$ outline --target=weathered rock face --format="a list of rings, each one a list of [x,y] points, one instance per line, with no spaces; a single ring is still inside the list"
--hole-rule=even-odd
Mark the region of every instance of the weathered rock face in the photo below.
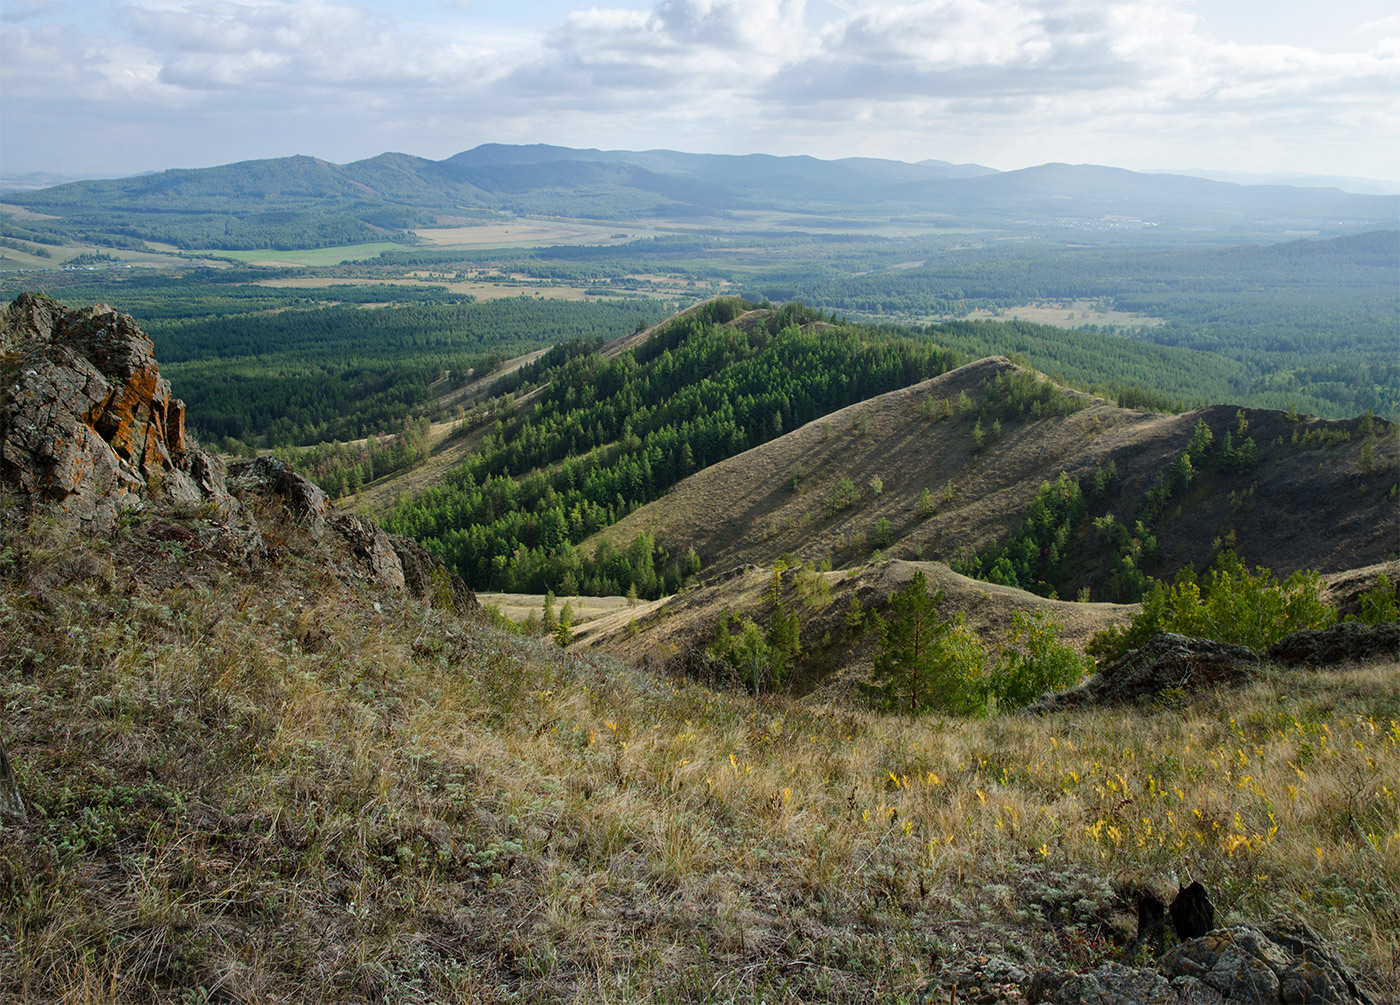
[[[332,515],[330,500],[320,488],[274,457],[226,462],[187,443],[184,427],[185,408],[158,373],[153,344],[132,318],[101,305],[74,311],[44,296],[22,293],[0,317],[0,482],[16,491],[26,505],[73,516],[87,532],[107,533],[116,526],[118,514],[155,498],[189,506],[209,506],[207,512],[223,516],[238,546],[231,550],[251,561],[266,551],[258,520],[239,500],[280,507],[281,514],[304,529],[313,543],[349,553],[348,575],[366,575],[380,586],[404,590],[435,605],[466,611],[480,606],[466,584],[416,542],[388,534],[369,518]]]
[[[440,607],[447,607],[461,611],[478,609],[480,605],[474,593],[461,578],[425,549],[419,542],[405,536],[389,535],[389,540],[400,563],[405,587],[409,593]]]
[[[0,481],[17,490],[27,505],[45,507],[71,516],[92,530],[111,530],[121,510],[138,506],[146,496],[165,497],[190,505],[210,501],[223,510],[234,506],[221,481],[222,464],[186,444],[183,403],[172,397],[168,382],[159,376],[152,343],[132,318],[102,305],[71,311],[45,297],[24,293],[8,306],[0,324]]]
[[[1296,916],[1281,916],[1258,928],[1242,925],[1217,930],[1173,948],[1161,961],[1160,971],[1184,1000],[1210,1005],[1220,1002],[1250,1002],[1271,1005],[1301,1005],[1313,1002],[1370,1005],[1372,1000],[1362,991],[1333,948]]]
[[[1096,704],[1124,704],[1151,698],[1169,689],[1189,691],[1245,680],[1262,669],[1258,656],[1249,648],[1169,633],[1159,633],[1144,646],[1117,659],[1076,689],[1042,698],[1028,706],[1028,712],[1039,713]]]
[[[1376,625],[1349,622],[1335,625],[1327,629],[1302,631],[1291,634],[1270,647],[1264,655],[1268,661],[1286,665],[1309,665],[1313,666],[1364,662],[1377,659],[1394,660],[1400,659],[1400,625],[1393,622]]]
[[[267,501],[280,503],[291,518],[303,524],[313,540],[321,540],[325,534],[330,505],[328,496],[311,481],[296,473],[288,464],[274,457],[261,457],[251,460],[235,460],[228,467],[227,473],[229,490],[237,497],[256,496]]]

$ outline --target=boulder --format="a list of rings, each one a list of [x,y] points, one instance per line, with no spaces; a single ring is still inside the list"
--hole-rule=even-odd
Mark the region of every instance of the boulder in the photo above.
[[[250,497],[280,505],[291,520],[303,525],[312,539],[318,541],[324,537],[331,503],[325,492],[308,479],[296,473],[290,465],[276,457],[264,456],[253,459],[238,459],[229,464],[227,471],[229,491],[236,497],[247,501]]]
[[[1027,707],[1032,714],[1099,704],[1126,704],[1150,699],[1168,690],[1194,691],[1225,684],[1244,682],[1262,669],[1259,657],[1246,647],[1160,632],[1145,645],[1112,662],[1077,688],[1057,694],[1044,696]]]
[[[1159,970],[1183,999],[1209,1005],[1213,991],[1217,1001],[1298,1005],[1314,1002],[1337,1003],[1341,1005],[1374,1005],[1332,947],[1295,916],[1285,914],[1260,927],[1241,925],[1219,929],[1175,947],[1162,958]]]
[[[332,527],[347,542],[353,555],[368,567],[370,574],[383,585],[395,589],[405,589],[405,572],[393,541],[374,521],[368,518],[346,515],[332,518]]]
[[[457,574],[449,569],[418,542],[410,538],[394,535],[389,539],[401,565],[405,587],[409,593],[436,606],[449,608],[462,612],[479,609],[480,605],[473,591]]]
[[[24,293],[8,306],[0,323],[0,482],[17,492],[25,506],[65,514],[89,529],[105,533],[113,528],[120,511],[140,506],[146,497],[166,497],[191,506],[210,500],[222,508],[232,505],[206,455],[190,448],[185,436],[183,403],[171,396],[169,383],[159,376],[152,343],[131,318],[102,305],[73,311],[46,297]],[[190,474],[197,465],[205,465],[203,478]]]
[[[1345,622],[1325,629],[1298,631],[1278,641],[1266,651],[1265,658],[1274,663],[1292,666],[1319,666],[1383,660],[1392,661],[1400,660],[1400,625],[1394,622],[1372,625],[1355,622]]]

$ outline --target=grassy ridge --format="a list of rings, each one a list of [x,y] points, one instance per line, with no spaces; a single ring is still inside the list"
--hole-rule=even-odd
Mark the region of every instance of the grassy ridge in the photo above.
[[[7,827],[0,857],[0,994],[20,1000],[304,1000],[652,1002],[927,1000],[957,968],[989,953],[1034,966],[1088,967],[1120,953],[1114,930],[1129,927],[1121,884],[1200,878],[1228,923],[1296,909],[1381,988],[1400,978],[1400,809],[1392,780],[1400,774],[1396,668],[1270,675],[1243,692],[1210,694],[1195,704],[974,722],[899,718],[724,694],[536,644],[361,588],[340,577],[297,528],[262,517],[282,556],[252,580],[222,553],[212,524],[166,515],[129,521],[113,542],[85,542],[41,521],[25,525],[8,512],[0,548],[0,724],[29,807],[29,823]]]

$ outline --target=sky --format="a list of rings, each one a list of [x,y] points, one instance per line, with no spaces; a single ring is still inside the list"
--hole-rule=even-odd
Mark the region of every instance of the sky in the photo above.
[[[301,154],[343,163],[393,150],[438,160],[485,142],[724,153],[808,154],[981,163],[1004,171],[1052,161],[1105,164],[1139,170],[1199,169],[1400,179],[1400,5],[1394,0],[826,0],[402,0],[392,3],[337,0],[0,0],[0,171],[107,175]]]

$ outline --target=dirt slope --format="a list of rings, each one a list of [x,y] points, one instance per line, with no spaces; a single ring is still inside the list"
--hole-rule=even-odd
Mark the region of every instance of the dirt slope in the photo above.
[[[850,406],[689,477],[662,498],[591,538],[621,544],[645,530],[673,551],[694,546],[708,571],[745,563],[769,563],[786,553],[811,563],[829,557],[838,568],[865,562],[882,543],[880,521],[888,520],[884,557],[948,560],[1001,543],[1021,525],[1040,485],[1064,472],[1078,480],[1111,461],[1118,472],[1110,508],[1119,519],[1132,519],[1159,478],[1165,477],[1201,419],[1212,429],[1217,445],[1236,430],[1242,414],[1260,460],[1248,471],[1200,464],[1190,488],[1172,499],[1155,527],[1160,556],[1146,571],[1167,577],[1189,562],[1202,569],[1231,538],[1242,560],[1284,572],[1299,568],[1345,570],[1394,558],[1400,549],[1396,494],[1397,448],[1394,426],[1375,420],[1369,440],[1362,436],[1364,420],[1292,419],[1280,412],[1214,406],[1177,416],[1130,411],[1084,395],[1090,406],[1067,416],[1024,416],[1004,422],[999,436],[977,450],[971,414],[929,418],[918,409],[922,402],[954,402],[962,392],[974,399],[999,372],[1019,368],[1004,357],[991,357],[916,385]],[[1092,529],[1075,540],[1076,583],[1098,589],[1103,564],[1113,557]],[[859,499],[839,509],[833,495],[844,477],[859,491]],[[915,511],[923,489],[930,489],[934,511],[925,516]]]

